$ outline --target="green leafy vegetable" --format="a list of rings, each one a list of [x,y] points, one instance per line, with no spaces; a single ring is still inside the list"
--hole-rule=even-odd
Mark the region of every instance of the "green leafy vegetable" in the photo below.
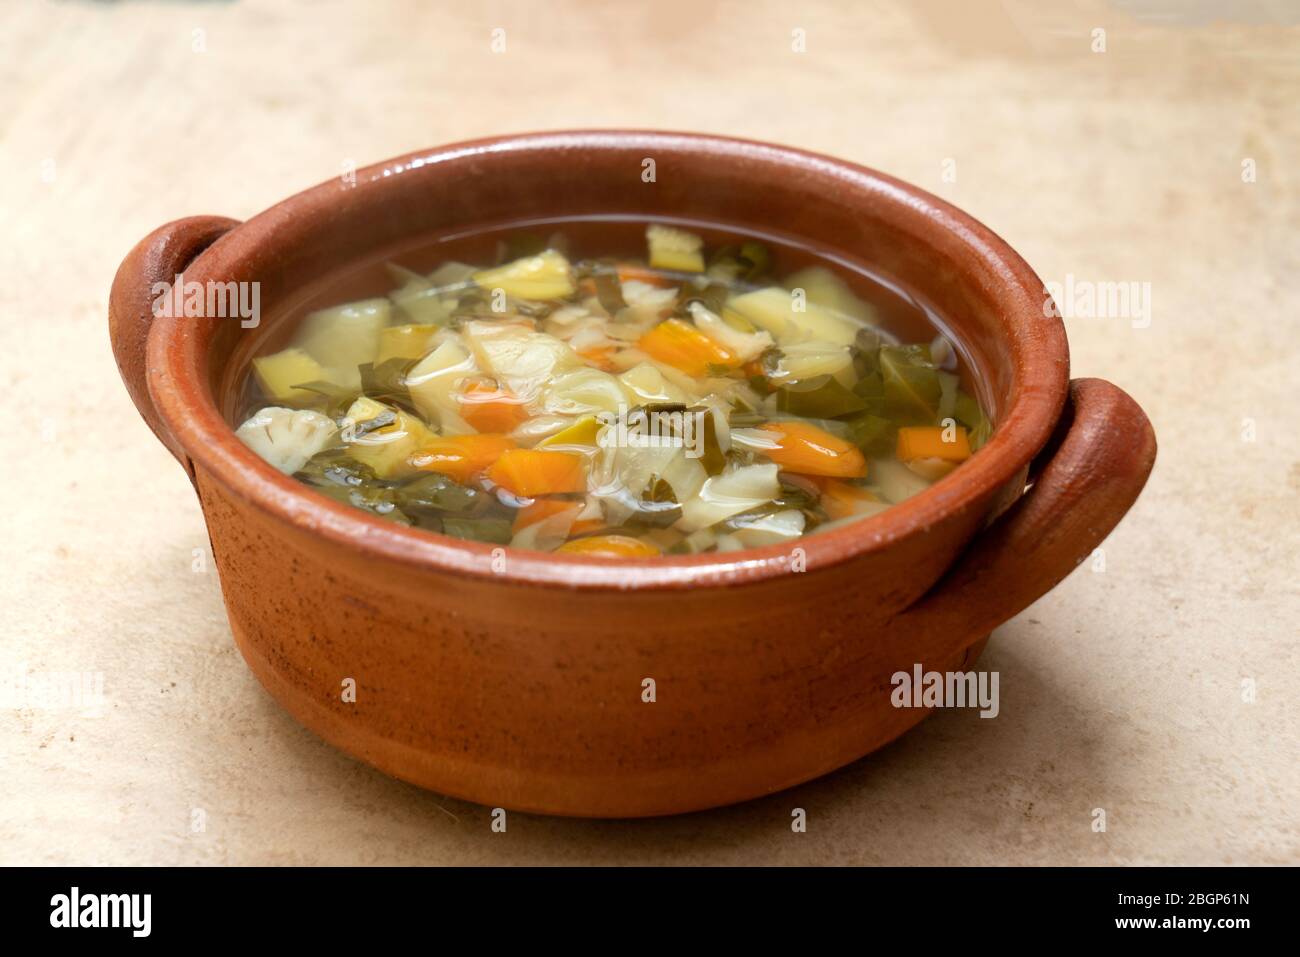
[[[941,398],[942,388],[937,372],[930,361],[928,347],[923,345],[885,346],[879,350],[881,374],[886,407],[890,414],[908,424],[930,424],[935,420]]]
[[[777,408],[781,412],[812,418],[836,418],[864,411],[868,406],[861,398],[830,375],[818,377],[785,386],[776,390]]]
[[[441,520],[441,532],[455,538],[501,544],[509,544],[513,536],[512,522],[509,518],[485,517],[443,516]]]

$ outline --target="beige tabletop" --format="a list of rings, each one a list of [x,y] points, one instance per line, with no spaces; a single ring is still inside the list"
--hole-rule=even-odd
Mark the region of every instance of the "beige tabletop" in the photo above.
[[[10,3],[0,15],[0,377],[7,395],[0,627],[0,863],[731,863],[1300,863],[1297,548],[1300,537],[1300,463],[1295,416],[1300,260],[1300,31],[1285,2],[1177,4],[1155,0],[971,3],[564,2],[410,3]],[[1075,373],[1119,382],[1151,415],[1162,449],[1148,489],[1094,561],[997,632],[981,665],[1000,673],[1001,715],[941,711],[897,743],[822,780],[740,807],[646,822],[584,822],[511,814],[506,833],[492,833],[489,810],[398,783],[336,752],[292,721],[250,676],[232,642],[197,500],[181,471],[143,425],[123,390],[106,343],[106,297],[118,260],[149,229],[187,213],[245,217],[343,169],[430,145],[499,132],[581,126],[706,130],[798,145],[883,169],[951,199],[1007,238],[1047,281],[1136,283],[1150,292],[1150,312],[1067,320]],[[89,675],[80,702],[41,694],[61,673]],[[793,807],[807,809],[807,833],[791,832]]]

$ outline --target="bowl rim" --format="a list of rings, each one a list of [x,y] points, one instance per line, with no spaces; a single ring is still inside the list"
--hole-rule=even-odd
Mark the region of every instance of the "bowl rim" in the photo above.
[[[345,203],[382,202],[381,188],[364,189],[412,171],[465,161],[482,164],[501,152],[605,149],[688,150],[707,161],[743,160],[773,164],[869,195],[915,223],[944,255],[974,257],[967,269],[984,269],[1010,335],[1015,372],[1009,405],[988,442],[968,462],[914,497],[858,522],[784,543],[724,553],[618,560],[535,552],[453,538],[388,522],[320,495],[263,462],[237,438],[221,414],[207,378],[206,336],[183,317],[157,317],[148,333],[149,390],[161,418],[194,464],[255,508],[290,527],[385,562],[483,580],[584,590],[668,589],[750,584],[789,574],[801,549],[803,571],[811,572],[871,554],[921,534],[1010,482],[1048,441],[1065,401],[1069,380],[1068,348],[1061,320],[1044,314],[1044,285],[1026,262],[995,232],[939,197],[873,169],[798,148],[711,134],[619,129],[554,131],[493,136],[417,151],[356,170],[356,188],[344,191],[334,178],[291,196],[238,225],[208,248],[185,270],[185,280],[202,282],[227,275],[252,247],[283,240],[290,220]]]

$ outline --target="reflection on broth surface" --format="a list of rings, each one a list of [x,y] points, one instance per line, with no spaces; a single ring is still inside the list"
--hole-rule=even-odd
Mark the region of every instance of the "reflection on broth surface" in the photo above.
[[[269,464],[325,495],[391,521],[461,538],[561,553],[629,558],[730,550],[782,542],[872,515],[924,489],[973,454],[989,436],[990,420],[962,382],[958,352],[910,299],[841,266],[743,234],[654,223],[636,225],[635,247],[603,224],[576,221],[442,243],[406,264],[388,263],[388,295],[343,302],[300,316],[285,347],[254,358],[245,383],[237,435]]]

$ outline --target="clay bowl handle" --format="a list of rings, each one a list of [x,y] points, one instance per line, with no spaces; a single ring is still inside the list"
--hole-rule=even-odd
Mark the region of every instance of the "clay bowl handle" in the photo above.
[[[1139,406],[1121,389],[1100,379],[1078,379],[1071,382],[1069,400],[1053,437],[1031,467],[1032,487],[973,542],[941,580],[898,618],[910,624],[902,632],[927,635],[938,646],[946,636],[973,644],[1051,589],[1094,551],[1133,504],[1145,484],[1156,457],[1156,440],[1151,424]]]
[[[127,255],[118,269],[110,292],[109,309],[109,330],[112,349],[123,381],[137,409],[155,435],[189,472],[190,466],[184,453],[160,421],[148,391],[146,363],[146,349],[149,330],[154,317],[153,306],[156,299],[155,283],[171,283],[206,248],[239,223],[224,217],[198,216],[174,221],[160,227],[141,240]]]

